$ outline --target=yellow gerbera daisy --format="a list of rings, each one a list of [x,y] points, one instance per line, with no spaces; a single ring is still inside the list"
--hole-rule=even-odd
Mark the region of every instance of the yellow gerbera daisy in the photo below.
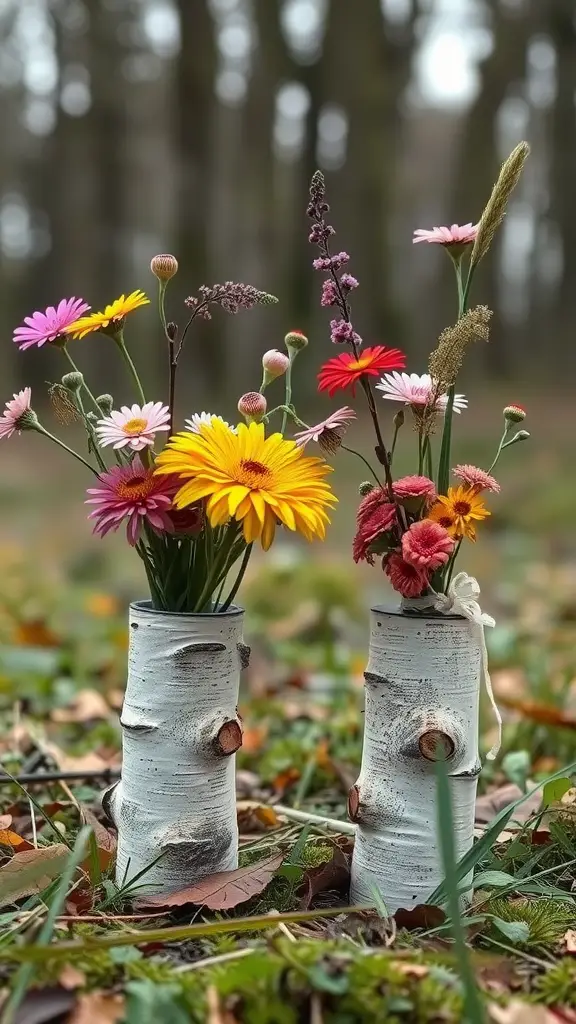
[[[111,324],[117,328],[117,322],[123,320],[127,314],[150,302],[146,295],[140,290],[136,290],[127,296],[122,295],[111,304],[106,306],[103,312],[96,312],[80,318],[70,324],[65,330],[65,334],[71,334],[75,338],[82,338],[89,333],[97,331],[107,331]]]
[[[265,551],[272,545],[277,522],[304,535],[306,539],[323,538],[329,521],[326,509],[338,501],[323,478],[332,470],[323,459],[305,456],[302,448],[279,433],[266,437],[262,423],[240,424],[235,434],[226,424],[214,418],[210,424],[200,424],[199,433],[182,432],[174,436],[156,461],[158,474],[179,474],[185,481],[173,500],[177,508],[184,508],[206,498],[206,511],[212,527],[224,524],[232,517],[242,523],[245,542],[250,543],[259,539]]]
[[[451,536],[458,539],[466,537],[472,541],[476,540],[476,531],[472,520],[482,520],[491,514],[485,507],[481,496],[473,488],[461,486],[448,488],[447,496],[439,495],[427,516],[446,528]]]

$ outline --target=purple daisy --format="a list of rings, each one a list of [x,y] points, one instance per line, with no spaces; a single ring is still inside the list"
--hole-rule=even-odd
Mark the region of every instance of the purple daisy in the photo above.
[[[57,307],[49,306],[44,312],[36,311],[30,316],[25,318],[23,324],[14,330],[13,341],[23,350],[33,346],[41,347],[48,342],[53,342],[63,334],[66,328],[91,308],[83,299],[73,297],[68,299],[62,299]]]

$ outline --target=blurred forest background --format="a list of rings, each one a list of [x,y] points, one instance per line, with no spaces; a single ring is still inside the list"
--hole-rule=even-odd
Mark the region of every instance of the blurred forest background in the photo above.
[[[574,364],[576,229],[576,25],[574,0],[141,0],[0,0],[0,107],[3,141],[0,162],[0,323],[4,340],[0,354],[4,391],[55,376],[49,352],[19,355],[9,336],[25,314],[72,294],[84,296],[95,309],[131,288],[154,289],[147,263],[158,250],[176,253],[182,269],[171,289],[172,318],[185,315],[181,302],[204,282],[243,279],[279,296],[280,306],[199,326],[187,357],[190,398],[254,387],[261,348],[279,344],[287,328],[300,327],[323,346],[318,362],[331,354],[324,311],[318,309],[318,280],[311,270],[305,211],[309,178],[317,165],[326,172],[338,245],[352,254],[351,268],[362,284],[355,301],[356,319],[365,340],[407,347],[411,370],[425,370],[424,356],[437,332],[454,318],[454,288],[441,251],[411,246],[414,227],[477,220],[502,159],[521,137],[529,140],[534,150],[491,258],[484,263],[474,295],[496,309],[492,343],[476,355],[473,370],[491,379],[563,372]],[[166,366],[154,317],[140,313],[129,329],[153,380]],[[110,362],[101,358],[102,338],[85,341],[82,364],[110,391]]]

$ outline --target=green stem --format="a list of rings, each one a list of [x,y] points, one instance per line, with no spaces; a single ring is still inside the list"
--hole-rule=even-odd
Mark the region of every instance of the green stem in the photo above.
[[[43,427],[39,422],[36,426],[30,428],[47,437],[91,471],[94,475],[99,476],[99,472],[80,455],[70,448],[62,441]]]
[[[234,584],[227,598],[220,608],[216,608],[217,611],[224,612],[228,610],[236,595],[242,582],[249,563],[250,557],[253,549],[253,545],[251,542],[246,548],[238,574]]]
[[[505,444],[506,439],[510,430],[510,425],[507,421],[506,424],[505,429],[501,439],[494,459],[488,471],[490,474],[497,463],[502,451]]]
[[[265,422],[268,422],[271,417],[278,412],[283,412],[286,417],[290,416],[298,426],[308,429],[308,425],[298,417],[293,408],[283,404],[276,407],[266,414],[264,418]],[[284,430],[284,420],[283,424],[282,433]]]
[[[448,489],[451,457],[451,443],[453,412],[455,396],[455,384],[448,389],[448,400],[444,416],[444,423],[438,469],[438,494],[446,494]],[[454,261],[454,266],[457,284],[458,302],[458,321],[462,316],[466,309],[469,287],[468,280],[465,288],[463,284],[461,263]]]
[[[92,450],[97,460],[101,470],[107,472],[107,466],[100,451],[97,437],[94,428],[85,411],[79,390],[76,395],[79,410],[83,418],[84,424],[92,445]]]
[[[422,475],[423,471],[424,459],[424,448],[422,428],[418,432],[418,475]]]
[[[96,399],[83,378],[83,382],[82,386],[85,392],[86,393],[99,417],[102,417],[102,411],[97,403]],[[70,355],[67,346],[63,344],[62,349],[63,354],[74,371],[78,373],[82,373]]]
[[[424,440],[424,452],[425,470],[426,474],[430,480],[433,480],[432,448],[429,435]]]
[[[392,464],[396,446],[398,436],[401,424],[395,424],[394,432],[392,442],[390,453],[390,465],[392,468]]]
[[[283,415],[281,429],[281,434],[284,435],[286,428],[288,415],[291,414],[292,392],[292,367],[294,358],[294,354],[290,351],[290,361],[285,376],[285,400],[283,410]]]
[[[343,450],[355,455],[361,460],[368,469],[371,474],[374,478],[378,486],[383,487],[376,473],[368,461],[364,457],[361,453],[347,446],[342,444],[341,447]]]
[[[462,539],[459,539],[456,545],[448,565],[447,573],[446,578],[444,584],[444,592],[446,592],[450,584],[452,577],[457,557],[462,543]]]
[[[202,612],[205,605],[212,595],[217,585],[237,535],[237,524],[234,522],[229,524],[226,534],[219,551],[218,550],[211,570],[208,575],[203,589],[194,609],[195,612]]]
[[[137,370],[125,344],[122,330],[113,336],[135,385],[141,404],[144,405],[146,401],[143,389]]]

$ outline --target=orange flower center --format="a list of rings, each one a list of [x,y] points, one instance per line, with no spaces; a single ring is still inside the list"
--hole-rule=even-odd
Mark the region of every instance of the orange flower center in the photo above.
[[[257,489],[270,474],[270,469],[263,464],[255,460],[246,459],[242,459],[240,465],[239,482],[245,486]]]
[[[448,529],[453,526],[453,519],[448,516],[444,516],[438,519],[439,526],[440,525],[446,529]]]
[[[369,366],[371,362],[371,357],[364,357],[357,360],[351,360],[348,364],[348,369],[355,371],[362,370]]]
[[[125,423],[122,428],[124,433],[132,436],[140,434],[147,426],[147,421],[142,418],[132,418]]]
[[[469,515],[472,507],[469,502],[463,501],[465,500],[461,500],[454,503],[454,510],[457,515],[464,517]]]
[[[135,476],[128,480],[120,482],[117,486],[116,490],[119,497],[125,499],[137,501],[145,498],[150,494],[154,487],[154,480],[152,476]]]

